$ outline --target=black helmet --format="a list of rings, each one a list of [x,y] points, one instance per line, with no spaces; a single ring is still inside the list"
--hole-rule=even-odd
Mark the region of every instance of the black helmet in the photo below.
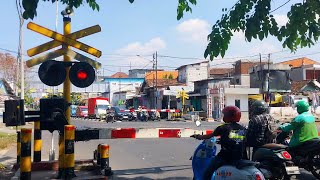
[[[262,100],[258,100],[254,102],[253,102],[251,106],[252,115],[257,115],[262,114],[266,112],[267,112],[268,108],[266,102]]]

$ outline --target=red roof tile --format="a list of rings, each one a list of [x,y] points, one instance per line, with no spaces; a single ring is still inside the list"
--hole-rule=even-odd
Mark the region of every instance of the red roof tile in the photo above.
[[[120,72],[118,72],[110,76],[112,78],[128,78],[128,75],[126,73]]]
[[[319,63],[315,61],[305,57],[301,57],[303,58],[299,58],[295,59],[282,62],[278,63],[281,64],[286,64],[291,65],[292,68],[302,67],[300,66],[306,65],[319,64]]]

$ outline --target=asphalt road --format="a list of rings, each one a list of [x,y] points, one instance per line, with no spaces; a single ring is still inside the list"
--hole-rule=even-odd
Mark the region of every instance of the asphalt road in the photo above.
[[[192,138],[173,138],[169,139],[121,139],[99,140],[95,140],[84,142],[75,142],[75,149],[76,159],[88,159],[93,157],[93,152],[99,143],[106,143],[110,145],[110,164],[115,174],[114,179],[192,179],[192,171],[191,162],[189,159],[192,155],[194,150],[200,142]],[[110,123],[94,121],[82,120],[71,120],[78,128],[84,128],[88,127],[99,128],[131,128],[157,128],[161,127],[166,128],[170,127],[175,128],[209,129],[213,129],[219,125],[219,123],[212,123],[204,122],[200,127],[196,127],[194,123],[190,122],[170,122],[166,121],[148,122],[120,122]],[[43,134],[43,141],[42,160],[48,160],[48,154],[51,144],[51,133],[44,131]],[[17,153],[14,146],[3,158],[15,157]],[[302,171],[303,174],[297,177],[299,179],[314,179],[312,175]],[[58,150],[57,141],[57,134],[55,134],[55,149]]]

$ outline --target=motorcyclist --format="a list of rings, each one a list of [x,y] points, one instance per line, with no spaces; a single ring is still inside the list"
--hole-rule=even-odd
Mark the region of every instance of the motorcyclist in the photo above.
[[[308,112],[309,110],[309,103],[305,101],[301,100],[303,101],[298,101],[296,104],[297,111],[299,115],[294,118],[291,122],[292,123],[287,123],[280,126],[279,129],[285,132],[289,132],[293,129],[293,134],[290,140],[289,145],[289,149],[291,149],[290,153],[294,154],[294,153],[304,149],[307,148],[307,142],[313,139],[318,138],[318,132],[317,127],[315,122],[315,118],[312,114]]]
[[[109,105],[106,110],[106,118],[107,122],[110,122],[110,120],[113,121],[114,119],[113,120],[114,116],[114,111]]]
[[[262,100],[258,100],[254,102],[253,103],[250,108],[251,112],[251,117],[249,121],[246,137],[246,145],[249,147],[253,147],[252,154],[261,146],[267,143],[271,143],[275,136],[272,131],[272,125],[275,121],[273,117],[269,114],[268,113],[268,108],[266,102]]]
[[[233,162],[242,159],[244,154],[245,144],[244,146],[245,134],[245,128],[236,122],[240,121],[241,116],[241,112],[239,108],[235,106],[226,106],[222,111],[223,116],[223,120],[225,123],[217,127],[212,134],[206,135],[193,135],[192,137],[200,140],[205,139],[209,139],[215,136],[220,136],[221,150],[218,155],[214,157],[204,174],[204,179],[211,179],[212,174],[221,166],[226,163]]]

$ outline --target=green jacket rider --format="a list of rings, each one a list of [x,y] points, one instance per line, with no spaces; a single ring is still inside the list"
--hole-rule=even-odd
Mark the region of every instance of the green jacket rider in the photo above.
[[[290,147],[294,147],[299,145],[309,140],[316,138],[318,138],[318,132],[317,127],[315,123],[315,118],[312,114],[308,112],[309,110],[309,105],[307,102],[303,101],[299,101],[296,103],[297,111],[299,115],[293,119],[291,123],[288,123],[281,126],[278,128],[286,132],[293,130],[293,134],[290,141],[289,145]]]

